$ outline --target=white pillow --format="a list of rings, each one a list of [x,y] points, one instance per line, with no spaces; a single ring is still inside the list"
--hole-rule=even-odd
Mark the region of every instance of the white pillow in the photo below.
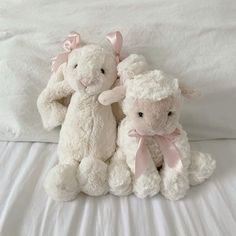
[[[122,1],[118,0],[106,2],[102,1],[48,1],[44,0],[36,1],[25,0],[19,4],[18,0],[13,1],[2,0],[0,4],[1,17],[0,26],[0,140],[27,141],[45,141],[58,142],[58,129],[50,132],[43,130],[36,106],[36,100],[38,95],[46,85],[50,75],[50,58],[62,50],[61,47],[62,41],[69,31],[77,30],[85,40],[95,41],[100,40],[110,31],[119,30],[124,34],[124,46],[123,55],[130,53],[140,53],[147,57],[153,68],[164,70],[190,85],[199,89],[202,93],[202,97],[187,102],[183,110],[182,122],[191,139],[236,138],[236,113],[235,109],[236,91],[236,50],[235,43],[236,39],[235,14],[236,1],[231,0],[229,4],[223,4],[219,1],[211,0],[187,0],[173,0],[165,1],[139,0],[134,3],[130,0]]]

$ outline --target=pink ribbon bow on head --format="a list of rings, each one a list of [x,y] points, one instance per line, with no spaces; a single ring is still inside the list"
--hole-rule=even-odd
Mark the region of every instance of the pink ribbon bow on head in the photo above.
[[[114,32],[112,32],[107,34],[106,37],[108,39],[112,46],[115,53],[117,65],[120,61],[120,54],[123,42],[123,38],[121,33],[118,31]]]
[[[164,160],[169,167],[171,168],[175,167],[178,162],[180,161],[182,165],[181,159],[179,155],[178,149],[174,143],[173,142],[174,139],[179,135],[180,135],[180,130],[176,127],[175,131],[170,134],[166,135],[160,135],[158,134],[153,136],[149,136],[141,135],[134,129],[130,130],[127,134],[131,137],[135,137],[139,139],[139,143],[138,148],[136,153],[135,164],[135,178],[138,178],[147,168],[149,164],[152,160],[151,155],[145,142],[145,138],[148,137],[152,137],[159,146],[162,154],[163,154]]]
[[[79,47],[80,41],[80,35],[76,32],[71,32],[65,40],[64,39],[63,47],[66,51],[66,52],[59,54],[56,57],[52,58],[52,63],[51,68],[53,72],[56,72],[60,65],[68,61],[68,57],[72,50],[73,50]]]

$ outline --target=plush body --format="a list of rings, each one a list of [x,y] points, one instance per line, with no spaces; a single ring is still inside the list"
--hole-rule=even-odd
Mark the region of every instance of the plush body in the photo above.
[[[149,196],[153,196],[160,191],[165,197],[171,200],[177,200],[185,196],[190,185],[194,185],[202,183],[212,174],[215,167],[215,162],[209,154],[191,151],[186,132],[184,131],[179,123],[179,119],[181,103],[181,90],[177,79],[170,78],[165,74],[159,71],[155,70],[136,76],[127,83],[126,94],[123,104],[123,110],[126,116],[122,121],[119,126],[116,152],[112,158],[109,168],[109,182],[110,192],[116,195],[127,195],[133,192],[139,197],[142,198]],[[167,160],[160,149],[159,143],[155,141],[156,135],[171,135],[177,128],[179,133],[171,142],[176,146],[180,159],[175,165],[170,167],[167,163]],[[135,176],[135,164],[137,160],[137,153],[140,143],[140,136],[144,138],[146,147],[149,151],[151,158],[147,167],[139,177]],[[129,135],[131,130],[135,130],[139,135],[138,137]]]
[[[39,110],[42,116],[45,126],[52,128],[62,123],[58,147],[59,162],[47,175],[44,186],[46,191],[53,199],[66,201],[74,199],[79,192],[82,191],[87,194],[96,196],[104,194],[108,192],[107,172],[107,166],[106,161],[113,155],[116,145],[116,122],[112,112],[111,106],[104,106],[98,102],[98,97],[100,93],[107,89],[111,88],[117,77],[116,65],[117,61],[116,55],[111,44],[104,43],[104,45],[87,45],[75,49],[69,54],[67,63],[62,64],[53,76],[61,74],[63,78],[57,83],[53,83],[46,88],[39,97],[38,104]],[[67,107],[59,101],[65,97],[70,97],[70,101]],[[53,118],[47,120],[47,116]],[[48,114],[44,113],[48,110]]]

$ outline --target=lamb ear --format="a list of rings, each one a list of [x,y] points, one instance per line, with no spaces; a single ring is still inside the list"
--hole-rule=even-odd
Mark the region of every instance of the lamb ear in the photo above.
[[[201,96],[201,94],[199,90],[191,88],[187,86],[184,83],[180,82],[179,85],[179,87],[181,91],[181,93],[184,97],[189,98],[197,97]]]
[[[106,35],[106,38],[110,43],[117,57],[118,56],[119,58],[121,50],[123,42],[123,38],[121,33],[118,31],[114,31],[116,32],[111,32]]]

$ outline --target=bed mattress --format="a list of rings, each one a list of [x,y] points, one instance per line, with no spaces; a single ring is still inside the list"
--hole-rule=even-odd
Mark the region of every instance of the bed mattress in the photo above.
[[[188,236],[203,235],[226,236],[234,236],[236,231],[236,148],[236,140],[216,140],[214,141],[203,141],[191,143],[192,147],[199,150],[212,153],[217,161],[217,168],[213,176],[204,184],[191,188],[187,196],[180,201],[172,202],[159,195],[155,197],[141,200],[132,195],[127,197],[116,197],[109,194],[102,197],[92,197],[80,194],[75,201],[64,203],[54,201],[48,198],[42,186],[44,178],[49,170],[57,161],[56,144],[24,142],[20,143],[8,142],[0,142],[0,236],[52,236],[97,235],[101,236],[120,235],[150,236],[159,235],[171,236],[175,235]]]

